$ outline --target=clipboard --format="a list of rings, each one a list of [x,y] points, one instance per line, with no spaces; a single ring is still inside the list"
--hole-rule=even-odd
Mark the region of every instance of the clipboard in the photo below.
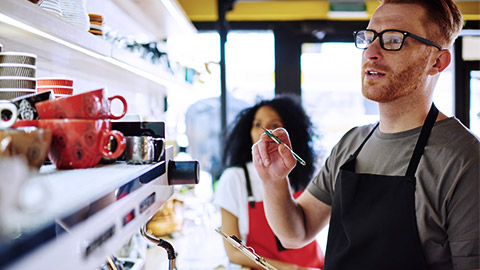
[[[277,270],[275,267],[270,264],[262,257],[258,255],[254,252],[253,248],[245,246],[240,239],[235,236],[236,235],[229,236],[225,233],[219,229],[215,229],[215,231],[221,235],[233,246],[239,250],[249,258],[259,265],[264,269],[269,270]]]

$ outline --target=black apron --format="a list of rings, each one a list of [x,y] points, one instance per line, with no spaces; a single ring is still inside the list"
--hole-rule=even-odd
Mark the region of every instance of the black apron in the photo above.
[[[426,269],[426,264],[424,259],[416,222],[415,207],[415,173],[434,124],[438,115],[438,110],[433,103],[431,108],[422,128],[405,176],[393,176],[355,173],[355,160],[363,146],[373,133],[378,124],[373,129],[356,151],[340,168],[335,187],[325,259],[325,270],[361,270],[365,269],[372,270],[392,269],[413,270]]]

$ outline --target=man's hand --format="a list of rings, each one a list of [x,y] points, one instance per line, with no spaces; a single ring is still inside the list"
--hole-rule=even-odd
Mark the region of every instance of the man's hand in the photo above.
[[[262,134],[259,141],[252,146],[252,154],[253,162],[258,174],[265,184],[271,184],[280,179],[286,179],[291,170],[294,168],[297,162],[289,149],[284,144],[291,148],[290,141],[287,131],[281,127],[271,131],[283,144],[278,144],[266,134]]]

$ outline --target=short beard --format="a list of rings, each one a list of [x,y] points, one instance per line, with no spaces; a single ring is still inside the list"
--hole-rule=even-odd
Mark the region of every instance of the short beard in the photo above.
[[[367,99],[381,103],[386,103],[394,101],[412,94],[415,95],[420,94],[415,92],[425,86],[425,78],[422,77],[428,62],[427,62],[429,55],[425,55],[421,60],[417,61],[418,65],[413,65],[405,68],[399,72],[393,73],[391,69],[387,69],[383,68],[382,70],[389,74],[388,84],[379,89],[380,86],[376,86],[377,82],[364,82],[365,70],[368,68],[366,63],[362,69],[363,72],[362,77],[362,93]],[[375,68],[375,65],[368,64],[368,67]]]

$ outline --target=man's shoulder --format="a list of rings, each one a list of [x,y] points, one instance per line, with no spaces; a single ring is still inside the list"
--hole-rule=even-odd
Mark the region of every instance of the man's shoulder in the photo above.
[[[480,138],[469,129],[464,126],[457,118],[451,117],[437,122],[437,123],[432,131],[432,135],[435,143],[438,145],[448,144],[457,147],[462,147],[471,148],[471,150],[480,150]]]

